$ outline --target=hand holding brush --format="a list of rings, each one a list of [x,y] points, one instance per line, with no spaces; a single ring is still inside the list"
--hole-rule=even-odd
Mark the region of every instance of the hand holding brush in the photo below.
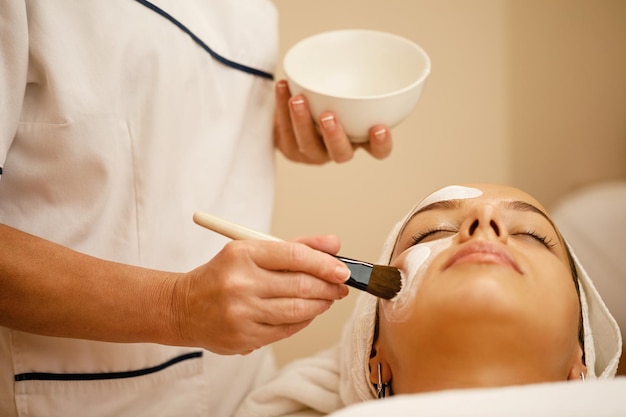
[[[391,299],[401,290],[401,275],[398,269],[390,266],[378,265],[339,256],[333,255],[344,263],[351,270],[351,275],[346,284],[353,287],[384,299]],[[260,240],[281,241],[281,239],[247,228],[243,226],[212,215],[204,212],[197,211],[193,217],[194,222],[201,226],[235,240],[241,240],[245,239]]]

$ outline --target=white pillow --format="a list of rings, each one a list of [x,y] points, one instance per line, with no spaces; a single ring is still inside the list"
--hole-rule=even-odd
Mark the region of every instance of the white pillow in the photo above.
[[[530,385],[483,389],[452,390],[421,394],[399,395],[382,400],[372,400],[352,405],[329,415],[333,417],[388,417],[395,416],[444,417],[472,416],[489,417],[575,417],[611,417],[626,416],[626,377],[619,377],[614,379],[536,384]]]

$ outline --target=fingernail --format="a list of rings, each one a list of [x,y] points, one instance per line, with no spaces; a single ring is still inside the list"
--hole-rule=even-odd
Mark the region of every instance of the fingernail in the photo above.
[[[387,135],[387,130],[384,128],[383,128],[376,130],[374,133],[374,137],[377,141],[382,142],[386,139]]]
[[[336,124],[335,118],[333,115],[329,115],[322,118],[321,119],[321,123],[324,129],[332,129],[334,128]]]
[[[342,299],[348,296],[349,294],[349,287],[344,285],[342,288],[341,292],[340,299]]]
[[[338,279],[343,283],[349,279],[351,275],[351,271],[345,266],[337,266],[335,270],[335,274]]]
[[[284,80],[279,80],[276,85],[278,89],[282,90],[286,90],[287,86],[287,82]]]
[[[301,113],[304,111],[304,99],[299,97],[291,100],[291,107],[294,112]]]

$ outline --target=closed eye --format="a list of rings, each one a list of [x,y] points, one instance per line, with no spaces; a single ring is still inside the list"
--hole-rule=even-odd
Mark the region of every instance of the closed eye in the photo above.
[[[418,233],[412,236],[412,245],[445,238],[458,232],[455,230],[440,228],[432,228],[434,229],[429,229],[423,232]]]
[[[557,245],[555,241],[548,236],[539,234],[534,231],[526,231],[522,232],[513,234],[514,236],[518,236],[527,237],[535,241],[540,243],[544,246],[549,249],[553,249]]]

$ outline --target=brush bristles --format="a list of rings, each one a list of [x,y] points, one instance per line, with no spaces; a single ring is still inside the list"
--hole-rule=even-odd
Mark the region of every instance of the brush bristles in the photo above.
[[[377,297],[385,299],[390,299],[396,296],[401,289],[402,285],[402,281],[400,271],[395,267],[380,265],[374,265],[372,271],[367,287],[367,292]]]

